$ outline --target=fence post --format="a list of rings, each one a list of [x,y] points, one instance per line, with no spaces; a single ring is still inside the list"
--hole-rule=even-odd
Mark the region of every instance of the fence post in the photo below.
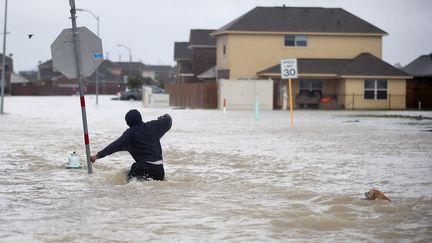
[[[353,93],[352,106],[352,110],[354,110],[355,104],[354,106],[355,97],[355,93]]]
[[[391,110],[391,93],[388,94],[389,104],[389,110]]]

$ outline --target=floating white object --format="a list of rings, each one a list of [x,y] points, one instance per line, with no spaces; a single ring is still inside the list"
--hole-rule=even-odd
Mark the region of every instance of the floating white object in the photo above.
[[[67,169],[78,169],[82,168],[81,163],[80,165],[80,160],[79,155],[75,152],[74,152],[70,154],[68,158],[68,162],[66,166]]]

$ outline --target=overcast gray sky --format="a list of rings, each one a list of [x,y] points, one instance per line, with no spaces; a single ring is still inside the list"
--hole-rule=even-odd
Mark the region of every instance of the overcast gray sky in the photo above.
[[[383,59],[391,64],[398,62],[404,66],[420,55],[432,53],[432,0],[369,0],[355,1],[329,0],[325,1],[311,0],[169,0],[76,0],[77,8],[87,9],[100,16],[100,35],[102,39],[104,52],[112,61],[118,61],[120,57],[122,61],[128,61],[128,52],[126,48],[117,47],[117,44],[123,44],[131,48],[134,61],[141,61],[147,64],[158,64],[173,65],[173,47],[175,41],[188,41],[190,29],[217,29],[257,6],[298,6],[321,7],[340,7],[386,31],[389,35],[384,37],[383,46]],[[36,69],[39,61],[45,61],[51,59],[50,45],[64,28],[71,28],[69,0],[8,0],[7,33],[7,54],[13,53],[15,72]],[[77,26],[86,26],[96,34],[96,19],[88,13],[78,12]],[[5,0],[1,0],[0,5],[0,12],[1,34],[3,32]],[[28,39],[28,34],[33,34],[32,38]]]

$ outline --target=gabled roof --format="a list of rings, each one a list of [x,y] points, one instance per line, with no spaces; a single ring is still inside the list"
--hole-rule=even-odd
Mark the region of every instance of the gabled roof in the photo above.
[[[207,46],[216,47],[216,39],[210,35],[210,34],[214,32],[216,30],[202,29],[192,29],[190,32],[190,40],[189,42],[191,47],[198,46],[204,46],[209,47]]]
[[[175,42],[174,45],[174,59],[175,61],[180,60],[189,60],[190,58],[190,54],[188,49],[187,49],[189,45],[189,42]]]
[[[145,65],[145,66],[144,70],[147,71],[164,72],[170,72],[173,68],[172,66],[166,65]]]
[[[428,55],[423,55],[419,57],[404,67],[403,70],[413,76],[418,77],[427,77],[432,76],[432,53]]]
[[[343,68],[339,73],[340,76],[409,76],[408,74],[397,68],[368,53],[362,53],[356,57],[346,65]]]
[[[315,74],[324,75],[337,78],[337,77],[350,76],[365,76],[388,77],[395,77],[408,78],[410,75],[376,57],[369,53],[362,53],[353,59],[319,59],[301,58],[297,59],[298,71],[300,76]],[[260,76],[280,75],[280,63],[257,73]]]
[[[216,67],[214,66],[212,67],[201,74],[197,76],[198,78],[203,79],[215,79],[216,77]]]
[[[348,12],[341,8],[300,7],[287,7],[257,7],[214,32],[213,35],[217,35],[226,32],[274,32],[325,33],[363,34],[376,35],[386,35],[386,32],[358,17]]]
[[[145,65],[141,62],[130,62],[126,61],[124,62],[114,62],[115,65],[123,69],[141,70],[143,70]]]

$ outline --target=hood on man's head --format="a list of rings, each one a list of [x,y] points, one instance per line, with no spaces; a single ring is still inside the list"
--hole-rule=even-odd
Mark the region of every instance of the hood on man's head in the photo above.
[[[130,127],[141,124],[142,123],[142,119],[141,115],[139,111],[135,109],[128,111],[125,116],[125,119],[128,126]]]

